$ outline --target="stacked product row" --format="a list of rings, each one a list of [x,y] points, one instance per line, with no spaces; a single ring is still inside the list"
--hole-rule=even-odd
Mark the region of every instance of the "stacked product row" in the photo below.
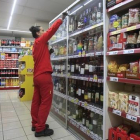
[[[19,86],[19,81],[16,77],[16,79],[12,78],[14,79],[0,79],[0,87],[8,87]]]

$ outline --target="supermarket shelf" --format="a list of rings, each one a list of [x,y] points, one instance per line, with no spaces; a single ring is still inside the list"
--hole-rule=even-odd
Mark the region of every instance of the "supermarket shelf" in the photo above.
[[[103,52],[97,52],[93,53],[88,53],[84,55],[74,55],[68,56],[69,60],[71,58],[73,58],[86,57],[95,56],[103,55],[105,53]]]
[[[18,79],[20,77],[0,77],[0,79]]]
[[[61,77],[66,77],[66,74],[59,74],[53,73],[52,76]]]
[[[100,23],[89,27],[76,32],[69,35],[69,37],[72,37],[80,34],[90,30],[98,27],[103,25],[103,22]]]
[[[67,58],[65,57],[57,57],[55,58],[51,58],[52,62],[54,60],[65,60]]]
[[[5,61],[8,60],[20,60],[18,59],[0,59],[1,60]]]
[[[131,31],[138,29],[140,29],[140,24],[133,26],[122,29],[115,31],[109,33],[110,37],[112,35],[116,35],[117,34],[126,32]]]
[[[127,54],[136,54],[140,53],[140,49],[127,49],[129,50],[125,50],[115,51],[107,52],[107,55],[114,55]]]
[[[2,69],[6,70],[4,69],[9,70],[13,69],[16,70],[20,68],[0,68],[1,71]]]
[[[52,104],[51,112],[55,115],[61,120],[64,122],[65,122],[66,116],[61,114],[59,110],[60,109],[55,108]]]
[[[11,48],[24,49],[30,49],[32,47],[21,47],[17,46],[19,47],[15,46],[0,46],[0,48]]]
[[[103,115],[103,110],[100,108],[96,107],[93,105],[91,105],[86,102],[79,101],[79,100],[72,97],[68,96],[68,100],[73,103],[83,107],[84,108],[85,108],[100,115]]]
[[[111,77],[107,77],[107,81],[117,82],[121,83],[125,83],[132,84],[140,85],[140,80],[131,79],[123,78]]]
[[[67,99],[67,95],[65,95],[62,93],[58,91],[54,90],[54,93],[53,94],[65,99]]]
[[[64,38],[57,40],[49,44],[52,45],[65,40],[67,39],[65,36]]]
[[[126,5],[127,4],[134,1],[135,0],[126,0],[112,7],[107,10],[109,12],[119,8]]]
[[[103,83],[103,79],[95,79],[88,77],[74,76],[68,76],[68,78],[74,79],[78,80],[76,79],[81,80],[94,82]]]
[[[0,52],[1,53],[13,54],[19,54],[19,52]]]
[[[136,116],[138,117],[125,113],[126,112],[120,112],[122,111],[118,110],[108,107],[108,111],[113,113],[114,114],[115,114],[122,117],[132,121],[135,122],[140,123],[140,116]]]
[[[17,86],[0,86],[0,90],[8,90],[15,89],[19,89],[21,87]]]
[[[73,128],[76,132],[80,132],[78,133],[80,134],[84,137],[89,140],[102,140],[101,136],[100,138],[97,134],[95,134],[88,129],[79,122],[75,121],[77,120],[72,119],[72,117],[68,116],[68,118],[69,126]]]

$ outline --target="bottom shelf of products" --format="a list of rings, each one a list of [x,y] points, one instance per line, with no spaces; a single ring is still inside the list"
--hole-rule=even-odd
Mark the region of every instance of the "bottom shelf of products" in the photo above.
[[[103,116],[96,112],[97,113],[90,111],[92,110],[87,109],[72,102],[68,101],[68,103],[67,108],[68,106],[67,112],[68,116],[66,116],[66,99],[63,98],[57,95],[54,95],[53,100],[53,104],[51,110],[51,112],[63,122],[66,123],[66,118],[68,122],[68,128],[73,131],[72,132],[77,134],[78,135],[79,135],[85,139],[92,140],[102,140],[103,134]]]

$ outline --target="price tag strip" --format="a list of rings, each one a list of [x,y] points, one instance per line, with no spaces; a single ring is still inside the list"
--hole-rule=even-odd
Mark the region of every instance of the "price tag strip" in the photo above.
[[[137,117],[133,116],[129,114],[126,114],[126,118],[132,121],[137,122]]]
[[[110,81],[117,82],[118,82],[118,78],[116,77],[110,77]]]
[[[134,49],[129,49],[131,50],[125,50],[124,49],[123,54],[133,54],[134,53]]]
[[[110,55],[117,55],[118,53],[118,51],[113,51],[108,53]]]
[[[117,115],[120,116],[121,116],[121,111],[113,109],[113,111],[112,112]]]

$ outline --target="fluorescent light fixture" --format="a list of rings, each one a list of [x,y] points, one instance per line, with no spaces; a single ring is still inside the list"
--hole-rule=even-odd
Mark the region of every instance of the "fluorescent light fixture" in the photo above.
[[[53,22],[62,15],[62,13],[66,12],[72,7],[77,4],[80,0],[77,0],[73,3],[67,8],[63,11],[56,17],[51,21],[48,23],[51,24]]]
[[[85,6],[94,0],[90,0],[83,5]]]
[[[0,29],[2,31],[8,31],[15,32],[28,33],[32,33],[30,31],[26,31],[18,30],[11,30],[7,29],[9,30],[5,29]]]
[[[76,12],[82,8],[84,6],[80,6],[80,7],[71,13],[70,15],[74,14]]]
[[[9,20],[7,28],[7,31],[9,29],[12,19],[13,14],[15,9],[15,7],[17,0],[14,0],[13,6],[12,9]]]

